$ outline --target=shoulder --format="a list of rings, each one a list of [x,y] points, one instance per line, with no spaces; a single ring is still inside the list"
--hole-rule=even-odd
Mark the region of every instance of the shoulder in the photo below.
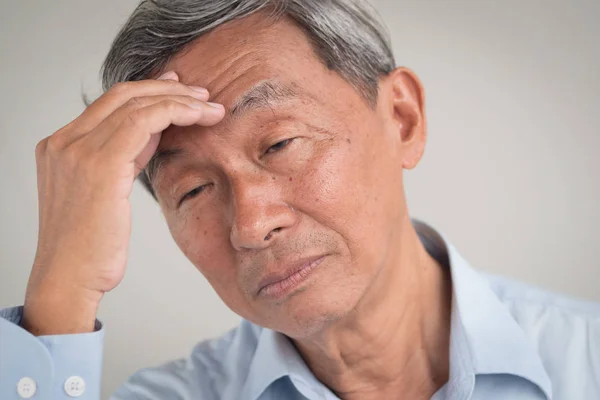
[[[235,398],[244,384],[248,369],[254,355],[262,328],[243,320],[240,325],[218,338],[201,342],[194,347],[188,357],[170,362],[156,367],[142,369],[134,374],[110,399],[116,400],[127,399],[185,399],[194,398],[205,400],[228,398]]]
[[[600,398],[600,326],[600,304],[588,301],[580,300],[545,290],[541,288],[494,275],[483,274],[498,298],[507,308],[538,352],[555,390],[555,398],[563,398],[560,393],[580,393],[579,397],[571,398]]]

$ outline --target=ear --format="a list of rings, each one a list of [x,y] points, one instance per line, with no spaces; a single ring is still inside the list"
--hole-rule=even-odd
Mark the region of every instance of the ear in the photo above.
[[[382,96],[386,104],[383,104],[386,112],[390,117],[398,136],[402,159],[402,167],[406,169],[413,169],[421,159],[424,152],[427,136],[427,131],[425,109],[425,98],[424,89],[419,79],[414,72],[406,68],[398,68],[393,71],[385,78],[381,88],[386,91],[387,95]]]

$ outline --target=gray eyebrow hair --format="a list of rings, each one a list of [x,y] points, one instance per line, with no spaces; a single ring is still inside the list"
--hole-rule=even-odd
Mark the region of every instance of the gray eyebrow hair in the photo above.
[[[173,148],[171,149],[166,149],[157,151],[152,157],[146,167],[145,172],[149,182],[152,184],[154,179],[158,173],[165,163],[174,158],[181,155],[185,151],[180,148]]]
[[[233,105],[230,112],[232,118],[238,117],[245,113],[259,109],[269,107],[275,104],[297,96],[298,92],[291,87],[274,80],[263,80],[256,84],[238,98]],[[179,148],[167,149],[157,151],[152,157],[145,169],[147,178],[151,185],[159,172],[166,163],[184,153],[184,149]]]
[[[273,104],[285,101],[285,100],[296,97],[298,93],[294,88],[283,84],[275,80],[263,80],[254,85],[254,86],[236,100],[231,108],[231,117],[238,117],[242,114],[251,111],[262,108],[269,107]]]

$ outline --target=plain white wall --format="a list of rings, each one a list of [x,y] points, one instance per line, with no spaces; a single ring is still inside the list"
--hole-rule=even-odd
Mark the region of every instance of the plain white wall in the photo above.
[[[427,89],[430,139],[425,158],[417,170],[407,175],[409,200],[413,216],[420,217],[446,233],[474,266],[583,298],[600,301],[600,263],[597,258],[600,229],[600,76],[600,2],[596,0],[451,0],[382,0],[375,2],[391,31],[398,64],[411,67],[420,75]],[[36,246],[37,207],[34,145],[82,112],[80,89],[95,96],[100,94],[98,70],[116,32],[138,2],[134,0],[2,1],[0,16],[0,292],[0,305],[21,305]],[[203,278],[180,253],[169,234],[158,207],[139,185],[132,195],[134,221],[128,274],[120,287],[105,297],[99,316],[106,324],[104,387],[105,397],[135,370],[185,355],[197,341],[221,334],[239,321],[221,302]]]

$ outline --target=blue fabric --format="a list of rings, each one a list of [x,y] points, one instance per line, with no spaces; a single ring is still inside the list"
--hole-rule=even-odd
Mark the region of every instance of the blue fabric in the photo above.
[[[86,382],[86,392],[78,399],[100,399],[102,357],[104,337],[104,331],[101,324],[97,321],[94,333],[76,335],[34,336],[20,327],[22,315],[22,306],[0,310],[0,399],[5,400],[20,399],[17,392],[17,382],[24,377],[30,377],[37,383],[37,390],[33,399],[71,399],[64,390],[64,383],[70,376],[83,376]]]
[[[449,265],[453,284],[450,348],[450,379],[434,396],[433,400],[553,399],[558,400],[600,399],[600,305],[555,295],[527,285],[475,271],[449,242],[427,225],[414,221],[415,227],[428,252],[444,265]],[[157,367],[142,370],[131,377],[111,398],[115,400],[134,399],[270,400],[293,399],[338,399],[335,395],[315,378],[288,339],[281,334],[243,321],[240,326],[218,339],[202,342],[194,348],[189,357]],[[68,376],[81,376],[87,383],[83,399],[99,399],[104,329],[98,322],[96,332],[80,335],[34,337],[20,327],[22,308],[8,308],[0,311],[0,399],[18,399],[16,388],[18,380],[26,375],[39,383],[35,399],[69,399],[62,387]]]

